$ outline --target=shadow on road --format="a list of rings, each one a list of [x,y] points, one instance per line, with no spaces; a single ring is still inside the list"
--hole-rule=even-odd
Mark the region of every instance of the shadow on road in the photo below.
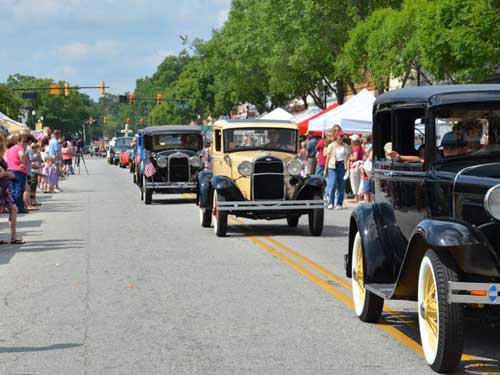
[[[0,245],[0,264],[8,264],[13,257],[14,257],[16,253],[29,252],[37,252],[52,251],[82,248],[85,243],[84,241],[75,239],[71,239],[69,240],[61,240],[39,241],[31,241],[24,243],[26,244],[14,245],[8,244]]]
[[[280,224],[258,224],[244,225],[232,224],[228,225],[228,237],[243,237],[248,235],[257,236],[294,236],[309,237],[310,235],[309,229],[306,223],[301,223],[295,228],[288,227],[286,223]],[[348,227],[329,225],[325,225],[321,237],[344,237],[348,235]]]
[[[462,359],[460,366],[461,370],[466,373],[470,373],[479,374],[483,373],[500,375],[500,345],[498,338],[500,331],[500,327],[493,327],[478,319],[469,319],[465,320],[464,345],[464,354],[470,356],[479,357],[476,359]],[[420,345],[420,335],[418,325],[418,317],[417,312],[401,311],[391,311],[389,312],[384,312],[382,318],[378,324],[391,326],[397,329]]]
[[[82,346],[82,344],[74,343],[67,343],[65,344],[56,344],[47,346],[37,347],[0,347],[0,353],[15,353],[34,352],[38,352],[54,350],[68,349],[80,347]]]
[[[175,198],[172,199],[153,199],[152,204],[153,205],[172,204],[196,204],[196,199]]]

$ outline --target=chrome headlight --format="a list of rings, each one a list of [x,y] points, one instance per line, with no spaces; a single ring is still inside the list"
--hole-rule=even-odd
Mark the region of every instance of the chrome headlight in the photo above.
[[[250,176],[252,172],[252,163],[251,163],[248,161],[242,161],[238,166],[238,172],[243,176]]]
[[[168,161],[166,157],[160,157],[157,159],[157,163],[158,167],[163,168],[167,167]]]
[[[287,171],[289,175],[293,176],[297,176],[301,173],[302,169],[302,164],[299,160],[295,159],[293,159],[289,161],[287,165]]]
[[[488,190],[485,196],[484,201],[484,205],[487,212],[496,220],[500,220],[500,185],[496,185]]]
[[[199,157],[197,156],[192,156],[190,159],[190,163],[192,167],[199,168],[201,165],[201,161]]]

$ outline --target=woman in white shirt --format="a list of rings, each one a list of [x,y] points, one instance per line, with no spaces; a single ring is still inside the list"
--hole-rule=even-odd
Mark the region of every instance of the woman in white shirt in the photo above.
[[[350,149],[348,145],[344,143],[341,135],[335,135],[332,143],[324,151],[326,157],[325,166],[327,166],[324,173],[327,178],[326,194],[328,198],[328,209],[334,209],[334,203],[335,191],[337,191],[337,200],[335,203],[335,209],[343,209],[343,203],[345,187],[345,181],[344,177],[346,173],[346,167],[348,164],[348,160],[350,153]]]

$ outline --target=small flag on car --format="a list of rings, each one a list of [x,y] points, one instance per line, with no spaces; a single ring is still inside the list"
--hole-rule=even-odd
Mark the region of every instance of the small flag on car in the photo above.
[[[149,162],[145,165],[144,170],[144,175],[149,178],[155,174],[156,172],[156,170],[154,166],[151,162]]]

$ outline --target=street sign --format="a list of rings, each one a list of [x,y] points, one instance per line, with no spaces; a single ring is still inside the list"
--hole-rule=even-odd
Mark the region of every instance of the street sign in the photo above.
[[[42,122],[38,122],[36,123],[35,124],[35,130],[42,130],[43,128],[43,124]]]

